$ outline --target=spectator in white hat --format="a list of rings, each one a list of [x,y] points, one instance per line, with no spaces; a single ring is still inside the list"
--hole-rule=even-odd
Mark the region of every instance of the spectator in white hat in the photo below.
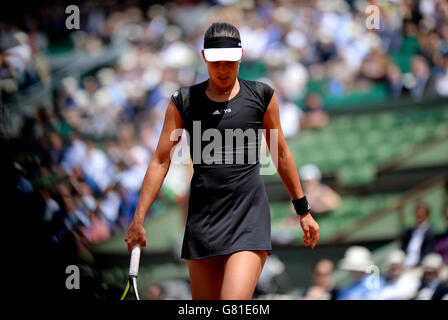
[[[353,281],[349,284],[341,289],[337,297],[337,300],[371,300],[376,299],[378,292],[384,287],[384,280],[380,277],[379,272],[375,273],[376,267],[371,259],[371,253],[367,248],[359,246],[352,246],[347,249],[343,258],[339,264],[340,269],[350,272]]]
[[[384,287],[381,291],[378,298],[382,300],[407,300],[411,299],[417,290],[419,285],[419,280],[414,276],[406,272],[406,268],[404,264],[405,258],[405,253],[401,250],[393,250],[388,256],[385,264],[385,268],[387,273],[386,278],[386,283]]]
[[[416,300],[439,300],[448,298],[448,288],[446,284],[442,283],[439,277],[441,270],[443,266],[443,260],[440,254],[434,253],[430,253],[424,258],[422,262],[423,274],[422,274],[420,286],[414,298]]]

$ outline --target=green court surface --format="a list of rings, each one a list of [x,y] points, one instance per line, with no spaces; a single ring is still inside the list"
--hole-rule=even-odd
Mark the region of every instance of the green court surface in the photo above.
[[[170,251],[176,241],[183,238],[184,228],[181,213],[181,208],[176,206],[169,206],[159,214],[146,220],[145,227],[147,238],[147,246],[144,252],[151,253]],[[127,246],[124,240],[126,231],[124,230],[110,238],[108,241],[97,245],[92,248],[93,253],[110,254],[127,252]]]

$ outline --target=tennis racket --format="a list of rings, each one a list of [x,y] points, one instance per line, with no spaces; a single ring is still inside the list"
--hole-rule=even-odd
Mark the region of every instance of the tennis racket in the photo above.
[[[140,300],[139,293],[138,295],[137,280],[138,272],[141,249],[140,245],[137,245],[133,247],[131,254],[131,258],[129,271],[129,275],[125,290],[121,298],[121,300],[129,300],[126,298],[130,298],[131,297],[127,294],[131,291],[132,291],[134,295],[136,300]]]

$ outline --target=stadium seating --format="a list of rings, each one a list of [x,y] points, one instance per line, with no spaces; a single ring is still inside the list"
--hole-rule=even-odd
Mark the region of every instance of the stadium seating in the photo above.
[[[431,188],[423,195],[417,199],[407,202],[404,207],[403,221],[400,221],[398,210],[393,210],[385,215],[373,220],[364,226],[356,229],[356,231],[348,236],[344,241],[366,241],[376,239],[383,239],[398,238],[401,232],[402,226],[408,227],[413,224],[413,214],[415,205],[417,201],[422,200],[431,204],[430,207],[435,214],[431,215],[430,220],[431,224],[436,232],[443,232],[444,224],[442,215],[437,213],[442,212],[443,207],[444,191],[443,185],[439,184]],[[343,197],[343,202],[340,208],[316,217],[320,227],[320,244],[328,243],[335,235],[349,227],[361,219],[371,216],[382,209],[397,206],[400,200],[404,199],[405,194],[401,193],[386,193],[382,194],[371,194],[365,197],[351,195]],[[288,202],[279,201],[275,201],[270,204],[271,212],[272,228],[273,234],[279,234],[285,232],[295,235],[290,241],[295,242],[300,240],[301,234],[298,225],[289,220],[294,214]]]
[[[334,116],[328,126],[320,130],[303,130],[295,137],[288,140],[288,144],[298,167],[308,163],[315,163],[324,174],[335,173],[340,184],[347,187],[368,184],[374,180],[378,167],[385,163],[417,147],[430,140],[443,137],[448,134],[448,105],[437,108],[410,108],[403,111],[386,111],[370,113],[343,115]],[[265,176],[266,182],[281,179],[277,174],[272,176]]]

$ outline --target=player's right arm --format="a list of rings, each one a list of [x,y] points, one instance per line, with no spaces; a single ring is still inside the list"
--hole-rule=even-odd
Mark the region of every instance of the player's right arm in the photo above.
[[[158,194],[169,169],[171,161],[171,151],[181,139],[180,135],[172,142],[170,138],[172,131],[183,128],[183,120],[174,103],[171,100],[166,111],[162,130],[156,150],[147,168],[142,185],[136,210],[131,224],[128,229],[125,239],[128,246],[128,251],[131,252],[133,247],[139,243],[142,247],[146,247],[146,233],[143,225],[146,215]]]

